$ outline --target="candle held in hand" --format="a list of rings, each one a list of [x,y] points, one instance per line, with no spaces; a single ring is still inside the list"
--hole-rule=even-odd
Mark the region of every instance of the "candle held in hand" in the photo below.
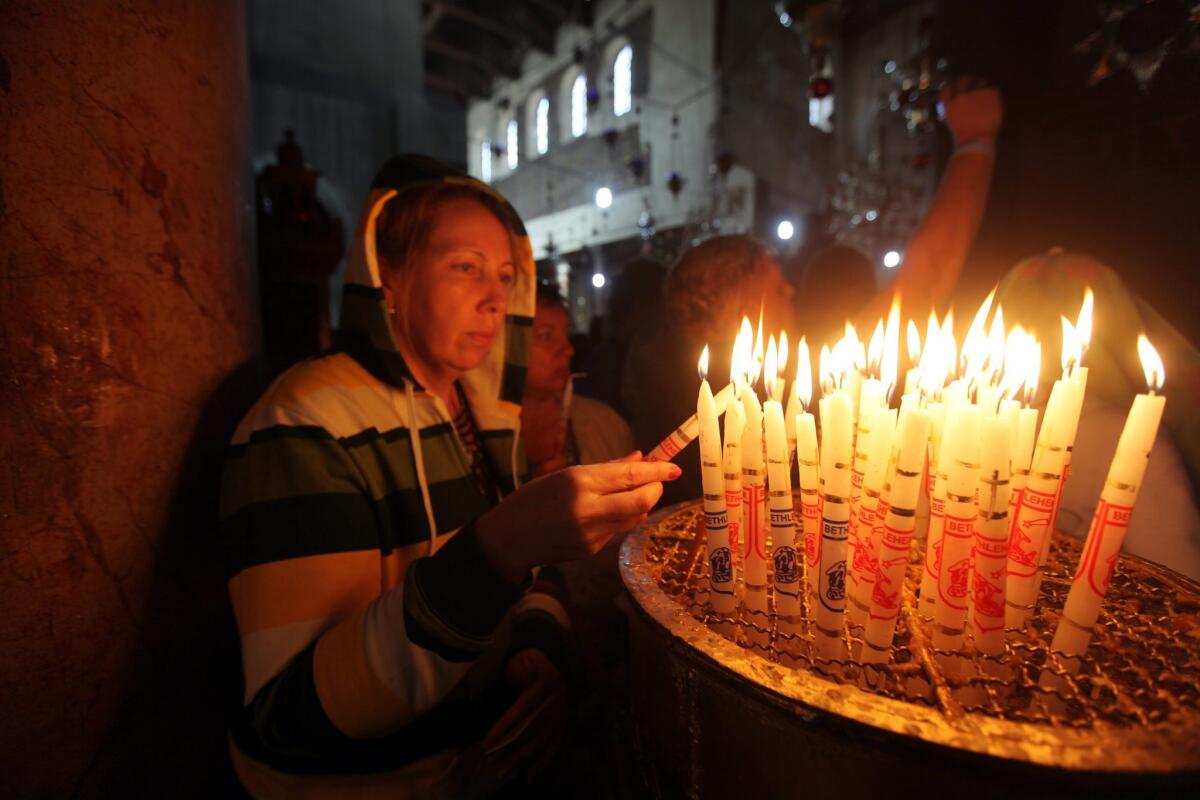
[[[685,421],[645,456],[645,460],[652,461],[671,461],[699,435],[699,421],[694,414]],[[714,403],[718,416],[725,412],[728,403],[733,397],[734,391],[732,386],[726,386],[715,395]]]

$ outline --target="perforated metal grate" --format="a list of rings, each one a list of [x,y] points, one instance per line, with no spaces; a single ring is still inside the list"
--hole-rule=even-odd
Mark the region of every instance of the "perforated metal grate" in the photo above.
[[[958,655],[934,651],[928,625],[916,614],[913,588],[919,584],[922,543],[914,543],[891,662],[881,666],[815,658],[806,629],[784,630],[773,615],[740,610],[733,618],[718,617],[708,605],[708,578],[698,503],[662,511],[629,536],[622,550],[622,573],[639,604],[676,636],[725,667],[799,703],[879,727],[957,747],[1050,765],[1106,770],[1165,771],[1200,769],[1200,586],[1176,573],[1126,555],[1119,560],[1090,649],[1075,673],[1048,648],[1082,548],[1078,539],[1055,536],[1036,613],[1024,632],[1010,632],[1004,654],[990,658],[971,650],[970,640]],[[856,653],[861,644],[854,631],[844,634],[849,653]]]

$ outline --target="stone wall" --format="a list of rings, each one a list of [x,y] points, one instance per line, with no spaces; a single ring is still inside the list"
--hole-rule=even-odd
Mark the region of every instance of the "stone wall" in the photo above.
[[[224,795],[222,710],[239,696],[236,638],[225,592],[215,511],[221,455],[236,420],[259,387],[245,370],[257,347],[257,318],[248,259],[249,210],[245,133],[247,91],[243,8],[232,0],[128,1],[120,5],[83,2],[8,2],[0,5],[0,368],[0,498],[0,795],[11,797]]]

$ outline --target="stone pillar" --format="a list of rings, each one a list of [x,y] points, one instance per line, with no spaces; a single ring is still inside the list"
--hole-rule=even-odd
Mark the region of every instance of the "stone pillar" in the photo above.
[[[247,89],[243,5],[235,0],[133,0],[117,3],[9,0],[0,5],[0,480],[0,796],[206,795],[207,777],[222,765],[224,707],[238,695],[236,641],[225,595],[215,509],[221,453],[255,383],[244,374],[258,347],[249,242],[248,166],[245,156]]]

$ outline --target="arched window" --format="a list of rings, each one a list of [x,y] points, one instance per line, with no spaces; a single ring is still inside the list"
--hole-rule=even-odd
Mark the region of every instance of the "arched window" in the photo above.
[[[542,155],[548,152],[549,142],[549,124],[550,104],[548,99],[544,95],[538,102],[536,108],[536,116],[535,125],[537,154]]]
[[[519,158],[518,145],[519,147],[518,130],[518,121],[514,118],[508,121],[506,128],[506,162],[509,170],[514,170],[518,167]]]
[[[587,83],[586,76],[582,73],[576,76],[572,85],[570,106],[571,118],[571,132],[573,137],[583,136],[587,129]]]
[[[629,112],[632,108],[632,60],[633,54],[631,45],[624,45],[617,54],[613,64],[613,111],[615,116],[621,116]]]
[[[526,104],[525,119],[526,140],[525,145],[527,154],[531,159],[548,153],[549,143],[549,121],[550,105],[548,97],[542,91],[530,96]]]
[[[492,144],[490,139],[484,138],[480,147],[480,178],[485,182],[490,182],[492,179]]]

